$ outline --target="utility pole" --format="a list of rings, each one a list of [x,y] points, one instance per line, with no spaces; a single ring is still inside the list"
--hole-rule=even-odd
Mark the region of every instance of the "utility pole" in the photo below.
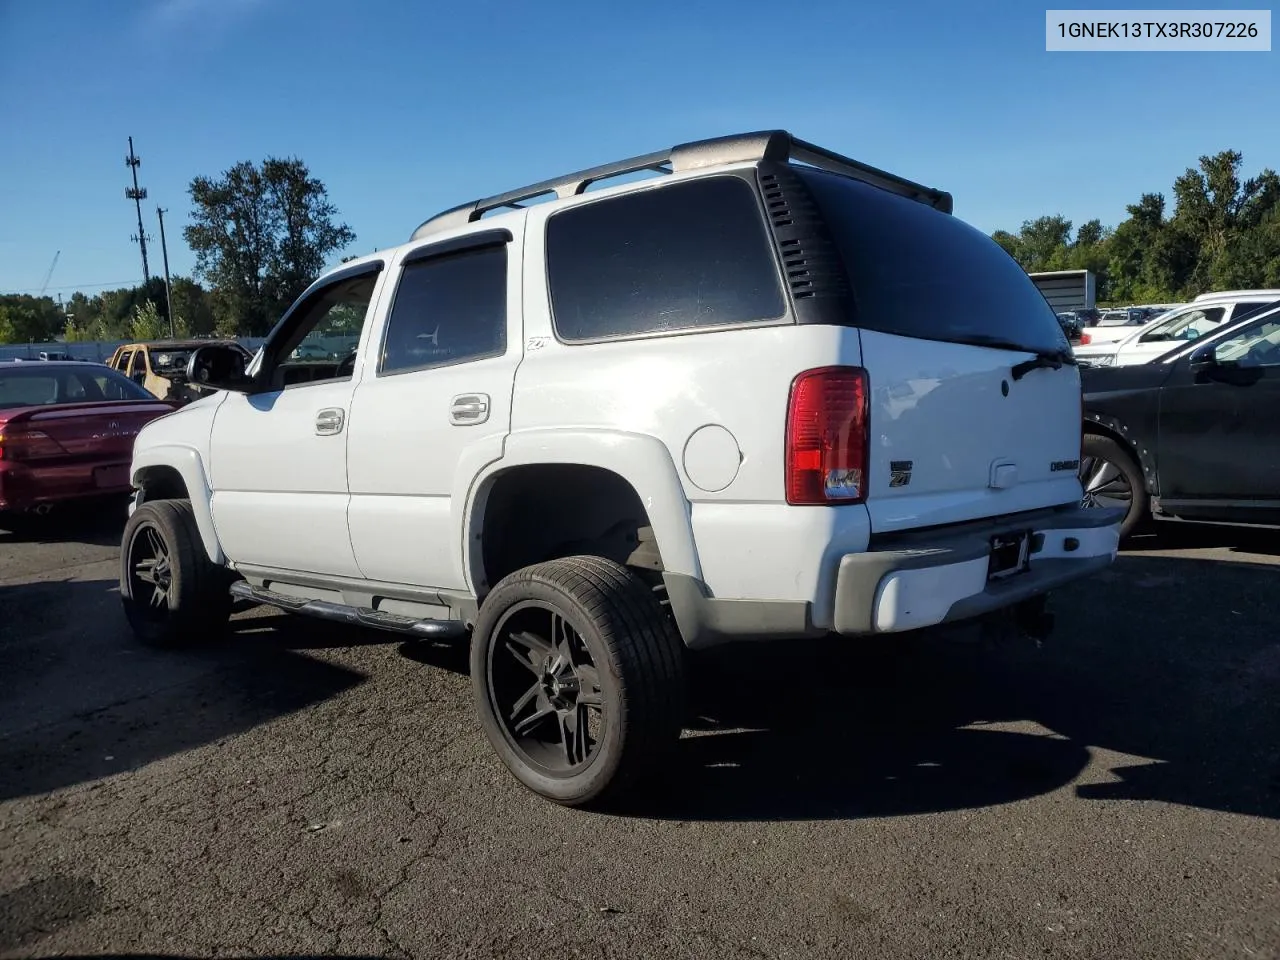
[[[147,189],[138,187],[138,180],[137,169],[140,164],[140,158],[135,155],[131,135],[128,139],[129,145],[129,154],[125,159],[126,165],[130,167],[132,172],[133,187],[125,190],[126,198],[134,200],[136,207],[138,227],[138,234],[131,238],[140,245],[145,284],[149,285],[150,277],[146,246],[147,237],[144,230],[141,209],[141,200],[147,197]]]
[[[157,205],[157,210],[162,248],[167,312],[171,339],[176,339],[176,331],[171,298],[170,280],[164,224],[164,209]]]

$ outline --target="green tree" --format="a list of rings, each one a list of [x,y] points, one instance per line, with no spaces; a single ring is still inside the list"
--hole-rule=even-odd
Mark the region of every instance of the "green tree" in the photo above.
[[[185,328],[189,333],[183,335],[205,335],[213,333],[215,329],[215,319],[212,300],[209,294],[199,283],[184,277],[173,277],[171,283],[171,297],[176,327]]]
[[[35,343],[53,341],[62,331],[65,321],[64,315],[52,298],[16,294],[0,296],[0,335],[7,343]]]
[[[298,159],[267,158],[260,166],[244,160],[215,178],[195,177],[188,188],[194,209],[183,235],[196,256],[196,274],[211,283],[217,329],[222,332],[261,334],[268,331],[284,308],[321,272],[328,256],[354,242],[355,234],[347,225],[335,222],[337,212],[323,183]]]

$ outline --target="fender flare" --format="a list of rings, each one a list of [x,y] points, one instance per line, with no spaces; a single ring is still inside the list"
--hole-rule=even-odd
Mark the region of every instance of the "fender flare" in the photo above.
[[[143,475],[150,468],[163,467],[176,470],[182,478],[188,492],[198,529],[207,555],[213,563],[220,565],[225,564],[225,557],[217,537],[211,510],[212,491],[199,452],[190,446],[166,444],[135,452],[131,469],[131,478],[134,488],[141,489],[143,485]]]
[[[490,463],[477,474],[467,490],[465,506],[454,516],[456,542],[461,541],[464,567],[470,587],[478,597],[485,582],[480,551],[471,549],[479,542],[487,498],[496,480],[511,469],[531,465],[568,464],[596,467],[614,472],[632,486],[647,512],[666,571],[702,579],[691,523],[691,508],[670,453],[663,441],[650,436],[605,429],[581,428],[550,428],[514,432],[507,437],[502,457]]]
[[[1158,495],[1158,476],[1155,452],[1136,442],[1128,426],[1117,418],[1109,415],[1089,414],[1084,419],[1084,433],[1092,432],[1111,436],[1121,443],[1134,457],[1143,473],[1148,493],[1154,495]],[[1090,430],[1091,426],[1102,429]]]

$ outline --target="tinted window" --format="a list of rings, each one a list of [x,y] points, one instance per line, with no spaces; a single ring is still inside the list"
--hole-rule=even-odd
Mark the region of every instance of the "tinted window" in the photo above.
[[[854,294],[856,314],[850,319],[862,328],[922,339],[1016,346],[1030,350],[1058,351],[1069,346],[1050,306],[1023,269],[992,239],[962,221],[920,203],[845,177],[807,170],[801,174],[810,187],[831,228],[844,259]]]
[[[1235,335],[1216,344],[1213,352],[1219,363],[1232,363],[1242,366],[1280,366],[1280,318],[1273,314],[1264,321],[1250,325]]]
[[[387,326],[379,372],[392,373],[452,364],[506,353],[506,246],[494,246],[410,263],[404,267]]]
[[[548,227],[547,264],[555,327],[560,337],[569,341],[668,332],[776,319],[787,312],[773,252],[753,187],[736,177],[716,177],[669,185],[591,203],[551,216]]]
[[[107,400],[154,400],[152,395],[123,376],[100,368],[95,370],[43,369],[21,369],[16,365],[5,365],[0,368],[0,408]]]

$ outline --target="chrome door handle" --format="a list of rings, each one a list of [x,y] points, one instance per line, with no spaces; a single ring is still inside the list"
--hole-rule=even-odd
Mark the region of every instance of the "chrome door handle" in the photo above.
[[[482,423],[488,419],[489,413],[489,396],[485,394],[465,394],[454,397],[451,402],[450,417],[450,422],[456,425],[468,425]]]
[[[315,425],[315,433],[322,436],[329,435],[335,435],[341,432],[344,424],[345,416],[344,410],[340,408],[328,408],[320,410],[317,414]]]

